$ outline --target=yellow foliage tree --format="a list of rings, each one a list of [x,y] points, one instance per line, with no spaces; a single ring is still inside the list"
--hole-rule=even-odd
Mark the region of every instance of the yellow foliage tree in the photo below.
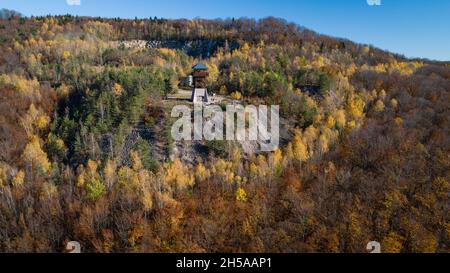
[[[315,127],[311,125],[312,126],[310,126],[304,130],[301,139],[302,137],[303,142],[306,146],[310,148],[310,151],[312,151],[314,141],[319,137],[319,130]],[[297,132],[298,135],[301,132]]]
[[[86,177],[85,179],[86,174],[85,173],[84,167],[85,166],[81,165],[79,167],[78,165],[77,172],[76,185],[81,188],[82,187],[85,185]]]
[[[252,178],[256,178],[258,174],[258,168],[256,164],[252,162],[251,164],[250,162],[249,168],[249,172]]]
[[[438,247],[438,243],[435,236],[434,235],[430,233],[426,233],[426,234],[418,238],[417,237],[417,241],[415,245],[415,251],[413,252],[422,253],[435,253]]]
[[[306,161],[309,157],[309,154],[308,149],[299,133],[297,133],[294,138],[292,142],[292,150],[294,158],[299,161],[302,162]]]
[[[96,200],[101,197],[104,193],[105,191],[105,187],[103,183],[97,178],[91,178],[90,182],[86,184],[87,198],[91,200]]]
[[[340,127],[340,128],[344,128],[346,124],[346,118],[345,111],[341,109],[341,110],[336,111],[333,116],[334,116],[335,122],[336,120],[336,125]]]
[[[324,67],[327,61],[327,59],[323,56],[319,56],[313,60],[311,64],[313,67],[320,68]]]
[[[356,118],[360,118],[363,116],[364,112],[365,102],[358,96],[354,95],[350,97],[347,103],[347,110],[352,117]]]
[[[104,168],[104,177],[105,183],[108,188],[111,188],[115,182],[117,178],[116,177],[116,165],[114,161],[110,160],[108,160]]]
[[[271,155],[271,161],[273,166],[277,166],[281,164],[283,159],[283,155],[281,150],[277,148]]]
[[[185,166],[182,163],[179,159],[176,159],[173,163],[166,165],[165,172],[165,177],[164,177],[167,184],[171,186],[176,190],[182,190],[188,187],[191,187],[194,183],[194,179],[193,175],[190,175],[189,169]]]
[[[385,253],[399,253],[402,251],[404,238],[394,232],[392,232],[382,239],[381,244],[382,248],[381,251]]]
[[[198,182],[203,182],[207,180],[210,176],[211,175],[209,170],[207,170],[205,166],[201,163],[200,163],[196,166],[195,171],[195,178],[196,178]]]
[[[142,169],[143,169],[143,165],[138,153],[139,152],[133,151],[131,151],[130,154],[131,161],[133,170],[138,171]]]
[[[239,165],[241,162],[242,155],[241,154],[241,150],[237,147],[233,146],[231,151],[230,156],[233,166],[234,169],[237,170]]]
[[[248,54],[250,50],[250,47],[248,43],[244,43],[240,49],[240,51],[244,54]]]
[[[34,133],[34,124],[40,113],[39,112],[36,108],[32,102],[26,114],[20,119],[21,124],[28,136],[32,136]]]
[[[148,211],[152,209],[153,207],[153,197],[150,191],[148,190],[143,190],[141,198],[141,202],[145,211]]]
[[[23,77],[13,74],[9,75],[5,74],[0,76],[0,86],[9,87],[11,87],[18,92],[23,95],[29,98],[36,97],[36,98],[40,98],[40,93],[38,92],[40,85],[39,81],[36,79],[29,80]]]
[[[118,181],[121,187],[125,186],[130,183],[127,183],[132,180],[132,177],[134,174],[133,170],[128,167],[129,166],[125,166],[120,168],[117,174],[118,178]]]
[[[36,108],[32,102],[27,112],[20,120],[22,126],[26,132],[28,136],[30,136],[34,134],[36,130],[34,129],[36,128],[40,130],[47,128],[50,122],[50,117],[49,117],[39,109]]]
[[[46,129],[50,122],[50,118],[47,115],[43,114],[45,115],[41,115],[37,118],[35,123],[37,128],[41,130]]]
[[[238,91],[233,91],[235,92],[231,93],[231,97],[235,100],[241,100],[242,98],[242,94]]]
[[[385,106],[382,100],[377,100],[374,106],[374,111],[377,112],[382,112],[385,108]]]
[[[1,189],[6,185],[8,176],[7,177],[7,172],[5,167],[0,164],[0,189]]]
[[[100,181],[100,176],[98,172],[98,162],[92,160],[88,160],[87,164],[85,169],[81,164],[78,168],[77,185],[79,187],[85,187],[86,191],[86,197],[89,199],[94,201],[101,197],[105,192],[105,186],[101,180]]]
[[[365,54],[371,53],[370,52],[370,47],[369,46],[365,46],[362,48],[362,52]]]
[[[347,123],[347,129],[350,130],[354,128],[356,128],[356,122],[353,120]]]
[[[398,101],[394,98],[390,100],[390,105],[393,109],[397,109],[398,105]]]
[[[209,74],[208,75],[207,81],[211,84],[216,82],[218,78],[219,74],[219,70],[217,66],[213,63],[209,63],[211,64],[207,64]]]
[[[62,60],[64,61],[68,60],[71,56],[71,53],[70,52],[66,50],[67,51],[63,51],[62,56]]]
[[[219,90],[219,93],[220,95],[224,95],[228,94],[228,91],[226,86],[224,85],[222,85]]]
[[[176,51],[172,49],[166,48],[159,48],[158,50],[161,54],[171,58],[175,58],[176,56]]]
[[[88,21],[83,27],[86,33],[96,36],[96,37],[101,39],[108,40],[110,39],[113,33],[113,28],[109,23],[98,21]]]
[[[331,128],[332,128],[336,125],[336,121],[335,121],[334,117],[330,116],[329,115],[326,121],[326,127]]]
[[[118,83],[114,83],[113,88],[112,87],[113,93],[117,96],[123,95],[122,94],[124,90],[123,87],[119,84]]]
[[[51,164],[50,163],[48,159],[47,155],[42,149],[40,144],[40,140],[38,136],[34,135],[30,137],[30,141],[29,142],[26,146],[24,150],[23,155],[25,162],[32,165],[33,168],[38,170],[44,173],[47,173],[50,169]]]
[[[330,139],[328,138],[326,134],[321,134],[319,138],[318,144],[320,153],[323,154],[327,152],[328,152],[330,143]]]
[[[270,168],[273,172],[273,174],[276,178],[277,177],[281,176],[283,169],[283,155],[281,150],[277,148],[273,153],[269,155]]]
[[[266,158],[263,154],[259,154],[254,160],[255,162],[250,164],[250,172],[253,178],[259,177],[257,178],[262,179],[266,178],[269,169],[270,169]]]
[[[91,177],[98,177],[97,168],[98,170],[98,162],[97,162],[93,160],[88,160],[87,167],[87,174]]]
[[[67,85],[63,83],[64,84],[60,84],[62,85],[57,89],[58,93],[59,96],[64,98],[67,97],[70,91],[70,87]]]
[[[24,171],[20,170],[15,176],[16,177],[14,177],[12,182],[13,186],[19,186],[23,184],[24,183],[24,179],[25,175]]]
[[[212,168],[212,173],[216,176],[223,179],[228,182],[231,183],[234,181],[234,177],[233,166],[232,162],[228,162],[222,159],[218,159],[214,164]]]
[[[403,119],[399,117],[396,117],[394,120],[395,124],[399,126],[403,124]]]
[[[288,161],[294,158],[292,143],[291,142],[287,144],[284,150],[284,155],[286,160]]]
[[[237,187],[236,194],[236,199],[237,201],[246,202],[247,200],[247,194],[243,188],[239,187],[238,189]]]

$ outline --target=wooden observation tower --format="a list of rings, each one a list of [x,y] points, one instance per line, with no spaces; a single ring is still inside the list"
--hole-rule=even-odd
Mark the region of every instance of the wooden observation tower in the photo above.
[[[193,83],[192,102],[196,103],[200,103],[203,102],[208,103],[209,101],[208,93],[206,87],[206,78],[209,76],[208,69],[204,64],[199,63],[192,67],[193,71],[192,73],[193,79]]]

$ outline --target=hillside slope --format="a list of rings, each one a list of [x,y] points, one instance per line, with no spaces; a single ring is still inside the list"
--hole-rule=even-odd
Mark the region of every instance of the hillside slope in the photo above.
[[[67,241],[78,240],[87,252],[363,252],[368,241],[380,241],[384,252],[450,252],[450,170],[449,145],[450,67],[446,63],[412,60],[368,46],[322,35],[276,18],[227,20],[128,20],[60,16],[0,20],[0,241],[0,252],[61,252]],[[208,89],[225,97],[235,97],[243,103],[278,105],[290,136],[275,152],[244,156],[239,142],[205,142],[193,162],[168,156],[180,145],[171,139],[170,130],[173,119],[169,118],[172,103],[166,100],[167,95],[176,91],[180,82],[198,61],[209,67]],[[123,41],[149,41],[151,46],[120,46]]]

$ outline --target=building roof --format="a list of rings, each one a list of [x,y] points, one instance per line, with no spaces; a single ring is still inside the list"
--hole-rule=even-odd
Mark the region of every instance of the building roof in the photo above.
[[[200,63],[197,64],[191,68],[194,70],[208,70],[208,69],[204,64]]]

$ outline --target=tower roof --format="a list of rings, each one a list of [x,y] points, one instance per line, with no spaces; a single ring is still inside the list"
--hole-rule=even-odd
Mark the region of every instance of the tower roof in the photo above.
[[[208,69],[204,64],[200,63],[197,64],[191,68],[194,70],[208,70]]]

